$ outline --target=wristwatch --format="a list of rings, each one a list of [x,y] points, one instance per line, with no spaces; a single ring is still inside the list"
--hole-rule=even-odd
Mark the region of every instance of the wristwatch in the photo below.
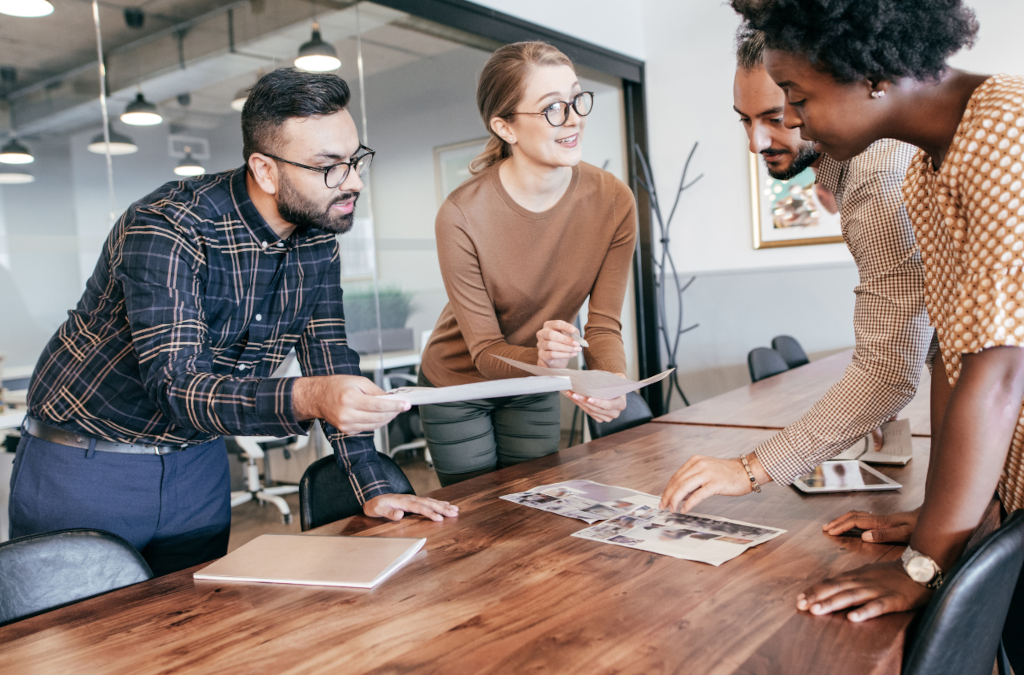
[[[943,574],[937,563],[933,559],[907,546],[901,557],[901,561],[906,572],[912,580],[930,589],[937,589],[943,583]]]

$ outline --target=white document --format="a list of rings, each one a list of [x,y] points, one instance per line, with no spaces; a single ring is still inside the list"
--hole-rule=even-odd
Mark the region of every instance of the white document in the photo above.
[[[571,389],[575,392],[587,397],[606,400],[615,398],[657,382],[668,376],[674,369],[667,370],[659,374],[638,382],[632,381],[604,371],[590,370],[555,369],[531,365],[499,356],[495,357],[517,368],[538,376],[550,375],[568,377],[572,384]]]
[[[196,580],[230,581],[366,588],[373,588],[404,565],[422,548],[427,539],[264,534],[193,574]]]
[[[583,521],[590,524],[627,513],[639,505],[657,506],[660,501],[658,497],[630,489],[606,485],[587,480],[576,480],[559,483],[539,486],[525,492],[503,495],[501,499],[532,508]]]
[[[538,377],[512,378],[445,387],[403,387],[391,390],[378,398],[406,401],[413,405],[433,404],[494,398],[535,394],[567,390],[571,388],[571,380],[566,377],[546,375]]]
[[[781,535],[785,530],[712,516],[697,514],[682,514],[641,505],[622,515],[574,533],[572,536],[718,566],[738,556],[748,549]]]
[[[858,441],[850,448],[840,454],[833,457],[831,461],[856,460],[877,464],[886,464],[905,465],[912,459],[913,453],[911,429],[909,419],[899,419],[884,423],[881,427],[883,434],[883,446],[880,452],[874,451],[874,443],[870,434]]]

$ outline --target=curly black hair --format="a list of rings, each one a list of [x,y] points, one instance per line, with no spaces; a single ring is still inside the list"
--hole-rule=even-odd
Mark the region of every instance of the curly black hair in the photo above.
[[[964,47],[972,46],[979,27],[974,12],[959,0],[730,0],[733,8],[747,20],[751,27],[765,32],[766,47],[803,54],[817,67],[843,82],[851,82],[865,77],[877,81],[908,77],[920,80],[935,79],[946,69],[946,59]]]

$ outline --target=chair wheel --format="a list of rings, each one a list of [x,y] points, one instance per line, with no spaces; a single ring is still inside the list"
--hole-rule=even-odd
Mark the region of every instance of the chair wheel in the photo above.
[[[293,520],[292,514],[288,513],[290,514],[283,514],[283,520],[285,525],[289,525],[292,524]]]
[[[265,500],[258,499],[257,502],[260,507],[264,507],[266,504]]]

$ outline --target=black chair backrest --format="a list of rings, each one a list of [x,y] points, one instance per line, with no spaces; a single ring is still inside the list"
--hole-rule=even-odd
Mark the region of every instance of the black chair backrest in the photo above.
[[[1013,591],[1017,583],[1024,560],[1024,510],[1018,510],[1007,519],[1003,526],[962,557],[953,568],[922,614],[917,630],[904,658],[903,675],[991,675],[999,648],[1000,639]]]
[[[748,366],[752,382],[756,382],[788,370],[789,366],[780,354],[772,348],[759,347],[750,351],[748,355]]]
[[[649,422],[653,419],[653,414],[645,401],[636,391],[626,394],[627,407],[620,413],[619,417],[606,423],[595,422],[588,414],[587,419],[592,439],[598,439]]]
[[[808,364],[809,360],[804,350],[800,344],[795,338],[785,335],[774,337],[771,343],[772,348],[781,354],[790,369]]]
[[[350,482],[338,465],[333,454],[313,462],[304,472],[299,485],[301,530],[305,531],[332,522],[362,513],[362,507],[357,498]],[[391,486],[391,493],[416,494],[401,468],[389,456],[378,453],[383,470]]]
[[[145,560],[127,541],[109,532],[87,529],[69,529],[25,536],[0,544],[0,626],[65,605],[150,579],[154,576]]]

